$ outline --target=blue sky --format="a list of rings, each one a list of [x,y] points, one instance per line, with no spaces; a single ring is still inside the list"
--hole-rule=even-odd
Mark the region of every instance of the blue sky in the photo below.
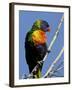
[[[47,21],[49,23],[51,30],[51,32],[49,33],[47,33],[47,43],[48,47],[50,43],[51,42],[52,38],[53,37],[58,25],[63,14],[64,13],[54,12],[45,12],[31,11],[26,11],[20,10],[19,13],[19,78],[21,79],[24,74],[28,75],[29,74],[29,70],[26,62],[25,53],[25,46],[24,48],[25,44],[25,40],[26,34],[31,28],[33,24],[37,19],[41,19]],[[42,75],[44,75],[49,67],[55,59],[63,46],[64,46],[64,22],[63,22],[61,27],[60,30],[58,37],[55,42],[52,48],[51,52],[48,56],[45,62],[44,63],[42,71]],[[64,60],[64,54],[63,54],[60,59],[58,63],[57,62],[56,66],[60,65],[58,64]],[[63,76],[64,74],[64,69],[63,69],[58,73],[56,74],[59,75]]]

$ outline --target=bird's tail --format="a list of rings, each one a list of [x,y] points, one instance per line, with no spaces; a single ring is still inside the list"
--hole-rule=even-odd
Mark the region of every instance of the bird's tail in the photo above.
[[[41,77],[41,73],[43,64],[38,64],[36,72],[33,73],[35,79],[36,78],[40,78]]]

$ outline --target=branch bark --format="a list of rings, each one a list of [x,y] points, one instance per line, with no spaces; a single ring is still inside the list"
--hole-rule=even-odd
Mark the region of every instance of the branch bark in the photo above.
[[[58,61],[63,53],[64,49],[65,48],[62,48],[59,54],[53,62],[46,73],[42,78],[43,78],[47,77],[52,70],[54,66]]]

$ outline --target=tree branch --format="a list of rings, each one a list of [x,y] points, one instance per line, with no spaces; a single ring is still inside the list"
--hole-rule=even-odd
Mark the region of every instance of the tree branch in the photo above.
[[[57,63],[61,56],[64,50],[64,48],[62,48],[59,54],[53,62],[46,73],[42,78],[47,77],[45,76],[49,76],[48,75],[52,70],[55,64]]]

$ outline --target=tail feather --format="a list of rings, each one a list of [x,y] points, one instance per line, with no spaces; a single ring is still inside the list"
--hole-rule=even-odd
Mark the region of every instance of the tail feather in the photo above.
[[[40,78],[41,77],[41,73],[43,64],[39,65],[41,64],[39,64],[36,71],[33,73],[35,79],[36,78]]]

